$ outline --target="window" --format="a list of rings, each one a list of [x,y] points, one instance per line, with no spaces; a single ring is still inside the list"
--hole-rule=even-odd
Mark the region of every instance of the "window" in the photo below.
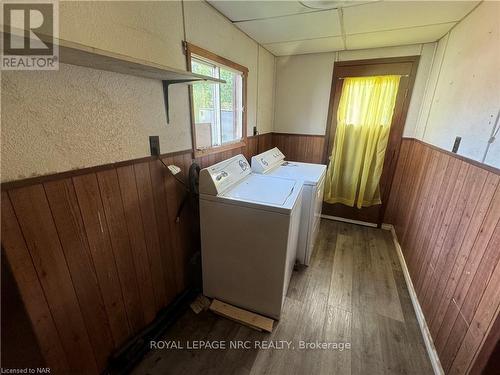
[[[191,72],[224,80],[226,83],[199,82],[191,86],[192,119],[193,123],[193,144],[196,155],[205,154],[242,146],[246,138],[246,120],[245,105],[247,68],[220,57],[193,45],[187,44],[188,60]]]

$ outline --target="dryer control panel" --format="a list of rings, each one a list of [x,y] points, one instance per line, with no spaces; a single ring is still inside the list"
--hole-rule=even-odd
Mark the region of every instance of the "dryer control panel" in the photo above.
[[[200,194],[217,195],[222,193],[229,188],[243,179],[252,172],[249,164],[245,157],[241,154],[213,165],[200,171],[199,184],[199,190]]]
[[[275,167],[281,164],[285,158],[284,154],[276,147],[258,155],[252,157],[251,163],[252,171],[259,173],[265,173]]]

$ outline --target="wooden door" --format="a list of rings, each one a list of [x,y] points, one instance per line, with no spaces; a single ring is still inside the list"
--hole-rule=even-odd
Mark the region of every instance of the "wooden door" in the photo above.
[[[333,147],[337,123],[337,112],[345,77],[355,77],[385,75],[401,75],[400,83],[393,116],[380,184],[380,188],[382,204],[360,209],[338,203],[334,204],[323,203],[323,215],[333,216],[353,220],[374,223],[380,226],[382,222],[398,157],[405,122],[419,60],[419,56],[338,62],[334,64],[326,137],[328,144],[325,148],[324,163],[328,164]]]

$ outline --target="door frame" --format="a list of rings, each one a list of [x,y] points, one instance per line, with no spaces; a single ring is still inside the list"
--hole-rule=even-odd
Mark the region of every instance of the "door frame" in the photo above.
[[[384,218],[387,203],[391,188],[398,159],[403,136],[403,132],[414,87],[420,56],[418,55],[411,56],[342,61],[334,62],[326,130],[323,162],[328,165],[337,125],[336,116],[343,85],[341,69],[351,67],[362,67],[363,65],[411,63],[411,69],[408,78],[408,84],[400,111],[394,114],[397,118],[392,122],[389,137],[389,144],[393,149],[392,155],[386,155],[386,159],[384,165],[385,172],[382,172],[382,176],[387,172],[387,188],[382,193],[381,199],[382,203],[376,223],[380,228]]]

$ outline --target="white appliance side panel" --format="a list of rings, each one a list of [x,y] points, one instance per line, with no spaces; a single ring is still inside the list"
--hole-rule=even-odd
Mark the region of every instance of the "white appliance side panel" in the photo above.
[[[223,301],[276,319],[280,318],[287,256],[287,243],[290,226],[290,216],[272,212],[200,199],[200,218],[202,249],[203,286],[204,294],[210,297],[217,298]]]
[[[308,185],[304,185],[302,193],[302,205],[300,223],[298,236],[297,255],[297,261],[302,264],[306,264],[306,255],[311,222],[312,204],[313,196],[316,190],[315,186]]]
[[[313,211],[311,217],[312,222],[310,225],[310,232],[308,237],[308,241],[305,260],[305,264],[308,265],[310,264],[310,260],[319,231],[320,225],[323,200],[325,180],[325,176],[324,175],[320,182],[317,186],[315,190],[314,198],[314,202],[312,202],[312,209]]]
[[[302,206],[302,194],[297,200],[293,210],[292,210],[290,218],[290,225],[288,235],[288,240],[287,259],[286,263],[284,285],[283,289],[282,304],[284,303],[290,281],[297,256],[298,244],[299,233],[301,220]]]

